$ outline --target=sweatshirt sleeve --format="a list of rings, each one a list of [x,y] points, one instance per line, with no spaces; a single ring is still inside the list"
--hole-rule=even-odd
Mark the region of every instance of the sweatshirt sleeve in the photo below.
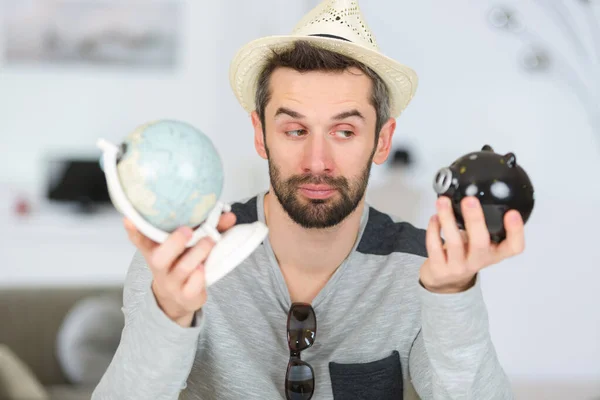
[[[192,328],[183,328],[168,318],[158,306],[151,288],[152,275],[140,253],[136,251],[125,280],[123,296],[123,310],[125,323],[118,348],[110,364],[93,393],[92,400],[126,399],[131,400],[141,399],[174,400],[178,399],[180,391],[184,389],[193,364],[203,320],[200,310],[196,315]]]
[[[422,400],[514,400],[510,382],[501,366],[491,339],[487,312],[481,289],[479,276],[477,276],[475,285],[465,292],[454,294],[438,294],[430,292],[419,284],[419,293],[421,301],[421,310],[422,328],[415,340],[409,356],[409,373],[412,384]]]

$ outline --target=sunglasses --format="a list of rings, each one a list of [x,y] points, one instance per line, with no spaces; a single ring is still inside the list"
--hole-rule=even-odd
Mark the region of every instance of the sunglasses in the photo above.
[[[315,381],[314,371],[311,365],[301,360],[300,353],[314,344],[316,333],[316,318],[314,310],[310,304],[302,303],[293,303],[289,310],[287,324],[287,333],[290,356],[287,369],[285,381],[286,396],[287,400],[307,400],[311,399],[314,393]]]

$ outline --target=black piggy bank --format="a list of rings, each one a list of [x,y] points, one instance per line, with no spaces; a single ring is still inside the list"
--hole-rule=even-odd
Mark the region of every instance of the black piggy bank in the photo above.
[[[516,157],[512,152],[504,155],[495,153],[489,145],[484,145],[481,151],[467,154],[458,159],[448,167],[442,168],[437,172],[434,181],[434,189],[439,196],[447,196],[452,200],[453,208],[459,228],[465,229],[460,203],[465,196],[474,196],[478,198],[482,206],[491,240],[495,243],[499,243],[506,238],[506,232],[504,226],[504,216],[507,211],[513,209],[519,211],[524,222],[527,222],[534,207],[534,190],[531,182],[526,172],[517,164]]]

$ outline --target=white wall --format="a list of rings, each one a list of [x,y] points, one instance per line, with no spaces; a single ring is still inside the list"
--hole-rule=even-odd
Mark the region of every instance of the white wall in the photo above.
[[[387,166],[375,168],[370,201],[423,227],[435,208],[431,181],[437,169],[488,142],[499,152],[514,151],[535,185],[537,203],[527,227],[527,248],[525,254],[484,271],[483,277],[493,336],[502,362],[512,377],[600,381],[600,315],[597,311],[600,262],[597,257],[600,193],[600,134],[594,136],[575,97],[554,77],[531,77],[517,69],[518,42],[489,29],[485,22],[485,11],[492,2],[427,0],[407,2],[364,0],[360,4],[384,52],[416,69],[421,81],[416,98],[399,121],[395,143],[412,147],[418,163],[405,174],[402,184],[410,194],[409,198],[389,180]],[[229,90],[227,75],[228,62],[240,45],[260,35],[287,32],[303,10],[317,1],[282,2],[271,0],[250,1],[188,2],[185,49],[181,68],[173,74],[141,71],[62,69],[0,69],[0,180],[5,199],[10,196],[7,187],[16,185],[38,195],[43,175],[42,157],[46,151],[97,152],[93,144],[99,135],[118,141],[136,125],[150,119],[169,117],[186,120],[207,131],[223,154],[227,177],[224,200],[248,196],[267,185],[265,163],[254,154],[249,120]],[[75,218],[43,205],[25,224],[14,220],[4,208],[0,240],[9,257],[0,268],[0,283],[118,281],[124,276],[131,251],[116,216]],[[549,22],[532,1],[520,1],[528,18],[552,37]],[[248,16],[259,7],[271,17]]]

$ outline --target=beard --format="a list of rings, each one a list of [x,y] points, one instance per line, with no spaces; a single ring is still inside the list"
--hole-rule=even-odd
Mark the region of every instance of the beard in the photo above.
[[[344,177],[334,177],[327,175],[315,175],[311,174],[295,175],[285,179],[281,176],[280,170],[273,162],[269,156],[268,159],[270,180],[275,195],[284,209],[292,220],[304,228],[313,228],[322,229],[335,226],[341,222],[357,208],[366,190],[370,174],[372,157],[364,167],[359,176],[351,179]],[[338,194],[325,199],[305,199],[299,193],[299,186],[307,184],[325,184],[336,190]]]

